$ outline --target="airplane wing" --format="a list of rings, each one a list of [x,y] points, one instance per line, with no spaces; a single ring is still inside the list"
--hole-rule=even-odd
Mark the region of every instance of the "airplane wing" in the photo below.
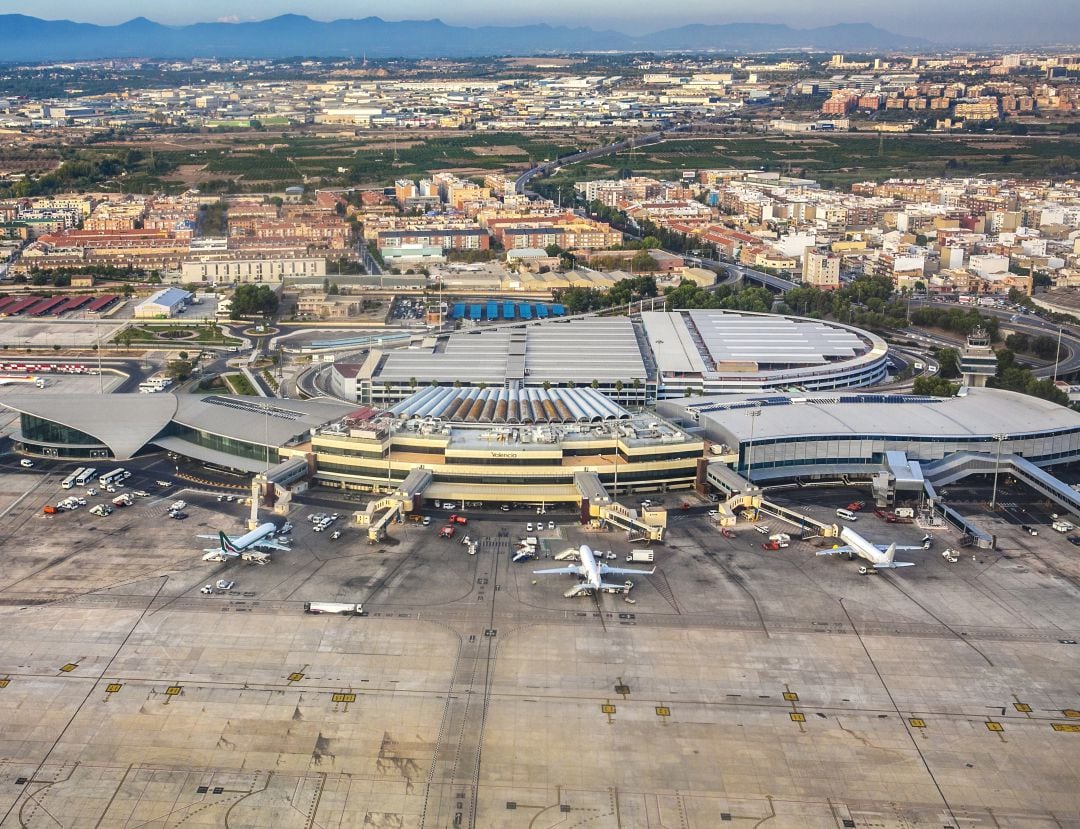
[[[924,545],[910,546],[903,546],[897,545],[895,548],[896,551],[918,551],[923,552],[927,549]],[[888,547],[883,547],[879,544],[878,546],[883,552],[887,551]]]
[[[630,568],[622,568],[612,567],[605,564],[598,564],[598,570],[603,575],[613,574],[616,575],[651,575],[655,573],[655,567],[649,570],[636,569]]]
[[[252,545],[255,549],[266,550],[274,550],[284,552],[290,552],[292,548],[271,539],[263,539]]]
[[[553,568],[533,571],[534,574],[553,574],[576,575],[581,575],[581,568],[577,565],[571,565],[563,568]]]
[[[914,566],[914,562],[897,562],[895,561],[887,564],[876,564],[874,565],[876,569],[892,569],[902,567]],[[917,549],[921,549],[921,547]]]
[[[855,552],[851,546],[844,546],[843,547],[839,547],[821,550],[816,551],[816,555],[820,556],[842,554],[851,554]]]

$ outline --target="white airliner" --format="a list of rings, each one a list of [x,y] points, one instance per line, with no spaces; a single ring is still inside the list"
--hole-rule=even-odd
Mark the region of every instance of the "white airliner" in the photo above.
[[[626,585],[606,583],[601,578],[606,575],[652,575],[655,571],[655,567],[650,570],[633,569],[612,567],[603,562],[597,562],[594,553],[588,545],[581,545],[576,554],[581,564],[558,568],[535,570],[534,574],[554,574],[575,575],[581,578],[582,582],[564,593],[566,597],[591,594],[599,591],[622,592],[626,591]]]
[[[895,553],[899,551],[922,550],[928,549],[929,545],[925,540],[922,546],[899,546],[895,543],[888,545],[874,544],[846,526],[841,530],[840,538],[847,542],[848,546],[839,546],[817,552],[818,556],[840,554],[857,555],[871,563],[874,568],[885,569],[913,566],[914,562],[898,562],[894,560]]]
[[[266,551],[273,550],[288,552],[291,548],[276,541],[271,537],[279,531],[275,523],[267,522],[240,537],[232,539],[223,532],[218,532],[219,547],[204,550],[203,560],[224,562],[237,557],[256,563],[264,564],[270,561]],[[199,536],[203,538],[212,538],[215,536]]]

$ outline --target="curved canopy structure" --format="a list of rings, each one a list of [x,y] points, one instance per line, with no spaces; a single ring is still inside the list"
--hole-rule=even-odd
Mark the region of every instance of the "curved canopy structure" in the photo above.
[[[178,408],[177,396],[172,394],[27,394],[5,397],[2,402],[10,409],[87,435],[108,448],[117,459],[127,459],[137,453],[170,423]]]
[[[239,464],[241,468],[264,469],[266,458],[279,447],[303,441],[314,428],[343,417],[355,408],[335,401],[304,401],[254,397],[165,393],[116,395],[27,393],[4,398],[0,403],[22,415],[17,442],[47,451],[49,447],[65,447],[79,452],[106,449],[118,460],[129,459],[152,444],[211,462]]]
[[[500,387],[481,388],[475,387],[431,387],[422,390],[391,408],[390,412],[397,417],[438,420],[456,423],[504,424],[561,423],[600,423],[605,421],[630,419],[630,413],[593,388],[528,388],[508,389]]]

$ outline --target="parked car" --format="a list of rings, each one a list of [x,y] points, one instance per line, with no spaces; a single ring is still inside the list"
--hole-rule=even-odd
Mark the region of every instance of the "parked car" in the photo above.
[[[34,466],[32,459],[24,458],[20,460],[20,466],[26,468],[30,468]]]

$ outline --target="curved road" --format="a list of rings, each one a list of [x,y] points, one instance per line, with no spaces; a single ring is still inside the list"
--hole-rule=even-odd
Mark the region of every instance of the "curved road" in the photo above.
[[[1034,336],[1050,336],[1056,338],[1060,327],[1061,333],[1061,346],[1064,357],[1057,366],[1056,374],[1059,378],[1080,371],[1080,327],[1065,324],[1060,326],[1033,314],[1021,315],[1017,320],[1012,321],[1015,311],[987,306],[962,306],[957,303],[934,300],[913,299],[911,304],[947,308],[959,308],[964,309],[975,307],[981,313],[997,317],[1008,329]],[[1055,367],[1052,363],[1031,370],[1038,378],[1047,378],[1055,376]]]

